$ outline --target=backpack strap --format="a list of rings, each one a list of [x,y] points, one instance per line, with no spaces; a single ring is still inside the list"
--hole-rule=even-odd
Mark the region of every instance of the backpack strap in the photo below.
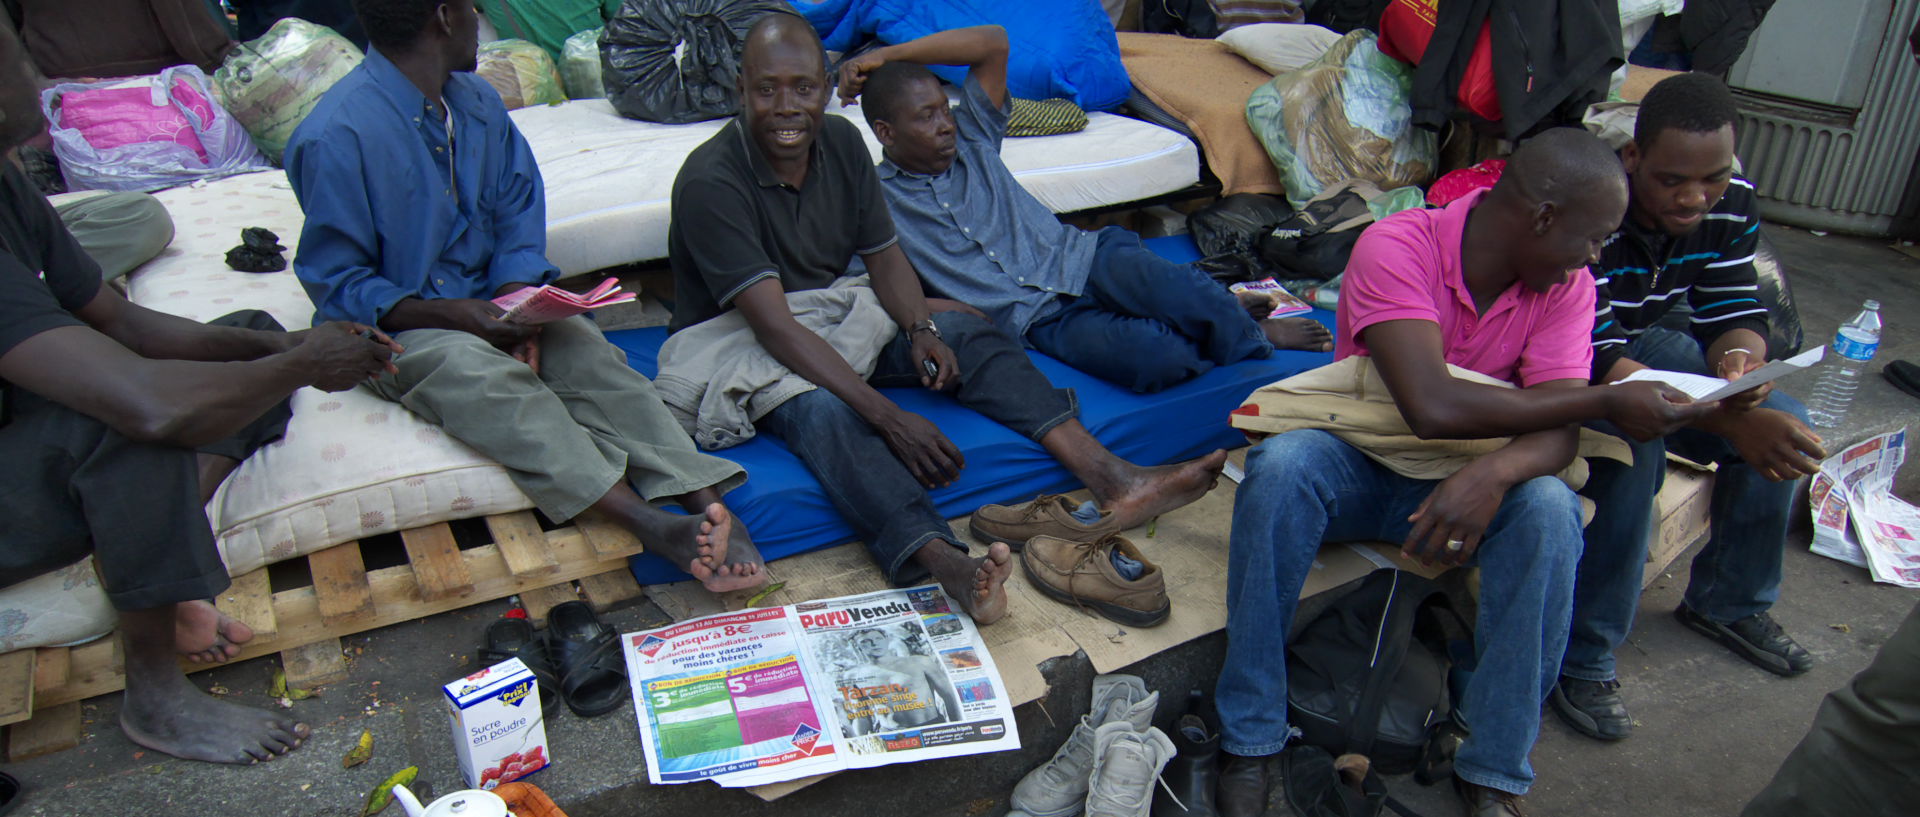
[[[1379,623],[1373,641],[1373,653],[1369,661],[1365,685],[1347,722],[1345,751],[1370,755],[1376,738],[1381,709],[1409,649],[1416,612],[1429,593],[1438,591],[1423,579],[1392,568],[1391,577]]]

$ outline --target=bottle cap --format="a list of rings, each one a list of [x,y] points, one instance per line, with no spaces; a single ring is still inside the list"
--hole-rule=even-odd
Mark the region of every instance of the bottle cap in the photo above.
[[[1880,307],[1880,303],[1875,299],[1867,299],[1863,305],[1863,309],[1877,311]]]

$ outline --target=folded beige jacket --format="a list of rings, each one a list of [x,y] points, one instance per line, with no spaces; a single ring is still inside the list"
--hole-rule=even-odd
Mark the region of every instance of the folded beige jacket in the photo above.
[[[1354,355],[1332,364],[1304,372],[1256,390],[1230,418],[1231,424],[1256,439],[1295,430],[1316,429],[1330,432],[1394,472],[1412,478],[1430,480],[1445,479],[1475,459],[1506,445],[1512,437],[1458,440],[1452,439],[1424,440],[1413,434],[1369,357]],[[1585,457],[1604,457],[1631,464],[1632,452],[1624,440],[1582,427],[1576,459],[1556,476],[1577,491],[1589,476]],[[1465,368],[1448,365],[1451,375],[1462,380],[1507,388],[1513,385]]]

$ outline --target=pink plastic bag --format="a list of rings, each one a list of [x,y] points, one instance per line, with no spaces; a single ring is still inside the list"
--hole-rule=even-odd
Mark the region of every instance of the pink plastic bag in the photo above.
[[[1430,206],[1441,207],[1476,190],[1491,187],[1498,181],[1506,165],[1506,159],[1488,159],[1469,167],[1449,172],[1434,182],[1427,192],[1426,201]]]
[[[206,151],[182,107],[193,112],[203,121],[213,121],[213,106],[187,80],[176,78],[171,87],[172,102],[166,99],[155,100],[159,90],[148,82],[138,81],[126,87],[97,88],[68,94],[61,100],[65,126],[78,130],[83,138],[96,149],[107,150],[141,142],[172,142],[192,150],[203,163],[209,159]]]

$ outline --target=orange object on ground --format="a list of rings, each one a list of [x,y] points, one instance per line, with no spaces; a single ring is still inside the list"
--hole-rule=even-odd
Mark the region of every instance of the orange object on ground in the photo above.
[[[517,817],[568,817],[539,787],[523,782],[510,782],[497,786],[492,792],[505,801],[510,812]]]

